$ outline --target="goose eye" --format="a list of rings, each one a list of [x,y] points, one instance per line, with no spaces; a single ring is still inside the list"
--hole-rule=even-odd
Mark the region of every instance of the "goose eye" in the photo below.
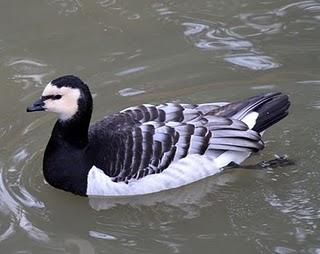
[[[47,100],[51,100],[49,99],[53,100],[57,100],[61,98],[63,96],[61,95],[49,95],[45,96],[43,96],[40,98],[44,101]]]

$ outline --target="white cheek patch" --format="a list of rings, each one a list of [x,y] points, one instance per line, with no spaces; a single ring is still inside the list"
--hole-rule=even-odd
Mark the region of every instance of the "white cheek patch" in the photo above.
[[[59,99],[55,100],[49,99],[45,101],[45,110],[48,112],[53,112],[59,114],[59,119],[64,120],[70,119],[71,118],[77,113],[78,109],[78,98],[79,100],[81,94],[79,89],[76,88],[64,87],[59,88],[49,83],[44,90],[42,96],[59,95],[63,96]]]

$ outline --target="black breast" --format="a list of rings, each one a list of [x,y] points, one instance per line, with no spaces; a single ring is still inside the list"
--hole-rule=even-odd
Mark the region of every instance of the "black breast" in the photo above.
[[[87,152],[87,148],[83,149],[80,149],[65,142],[56,137],[51,137],[46,149],[44,156],[43,169],[44,176],[47,182],[51,185],[57,188],[72,192],[79,195],[86,195],[87,183],[87,176],[89,171],[93,165],[92,155]]]

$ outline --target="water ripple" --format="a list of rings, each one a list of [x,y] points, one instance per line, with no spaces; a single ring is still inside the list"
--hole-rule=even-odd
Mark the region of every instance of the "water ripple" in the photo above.
[[[212,50],[236,50],[249,49],[253,46],[251,42],[243,38],[239,35],[235,33],[224,25],[218,22],[215,27],[211,27],[207,25],[197,23],[185,22],[181,24],[187,29],[183,32],[193,42],[195,46],[201,49]]]
[[[192,43],[195,47],[204,50],[211,50],[213,55],[217,52],[223,52],[225,61],[235,65],[253,70],[266,70],[278,68],[282,66],[276,59],[266,53],[261,46],[261,40],[265,40],[267,34],[270,41],[273,40],[275,35],[286,36],[301,36],[301,33],[308,33],[312,36],[315,35],[311,33],[320,28],[319,18],[320,16],[320,3],[317,1],[299,1],[299,2],[282,5],[280,4],[272,9],[268,8],[262,8],[251,12],[247,12],[245,6],[239,10],[239,14],[235,15],[227,23],[222,17],[211,15],[206,19],[188,15],[184,13],[167,15],[173,20],[184,20],[181,24],[184,28],[183,32],[188,42]],[[207,11],[203,11],[203,16],[207,15]],[[173,8],[171,5],[165,8]],[[311,45],[310,49],[316,48]],[[162,9],[166,7],[162,6]]]
[[[306,1],[300,1],[293,3],[287,5],[279,9],[280,12],[286,12],[292,10],[290,9],[295,9],[297,8],[304,11],[319,12],[320,12],[320,3],[317,1],[312,0],[308,0]]]
[[[17,58],[9,60],[6,64],[6,65],[14,71],[14,75],[10,79],[19,84],[22,84],[23,89],[29,88],[31,86],[42,86],[44,82],[44,81],[48,75],[51,75],[55,72],[52,70],[50,70],[47,64],[41,61],[33,59],[25,58]]]
[[[284,24],[280,22],[277,13],[269,12],[267,13],[260,13],[262,14],[250,13],[240,14],[240,19],[248,26],[257,30],[259,35],[264,33],[265,34],[271,34],[280,32]]]
[[[139,20],[141,17],[141,15],[137,12],[132,11],[131,9],[127,7],[122,3],[121,3],[116,0],[100,0],[96,3],[104,9],[118,13],[121,17],[125,17],[127,20],[132,21]]]
[[[198,34],[210,28],[209,27],[209,26],[202,24],[193,23],[189,22],[185,22],[181,24],[186,27],[186,31],[185,29],[184,33],[186,36],[190,36]]]
[[[132,88],[124,88],[126,89],[122,89],[118,91],[119,95],[122,96],[126,97],[127,96],[132,96],[142,94],[146,92],[144,90],[140,90]]]
[[[82,6],[81,2],[78,0],[47,0],[48,4],[52,6],[57,9],[58,14],[63,15],[68,15],[77,13],[81,8]]]
[[[0,236],[0,242],[1,242],[8,239],[13,236],[16,232],[15,228],[14,230],[14,226],[13,222],[11,222],[8,227]]]
[[[115,3],[116,5],[116,0],[99,0],[97,3],[101,5],[101,7],[102,7],[106,8],[114,5]]]
[[[192,22],[184,22],[181,24],[185,27],[184,34],[194,46],[202,50],[209,50],[213,53],[221,52],[224,56],[224,60],[229,63],[252,70],[267,70],[277,68],[281,66],[274,58],[265,54],[260,48],[256,47],[255,42],[250,40],[250,37],[256,36],[264,31],[273,32],[279,27],[267,24],[262,25],[263,21],[266,24],[268,19],[272,20],[272,17],[263,16],[265,18],[256,18],[262,24],[258,27],[256,27],[260,32],[251,32],[249,37],[247,30],[245,35],[239,34],[244,31],[248,26],[238,25],[233,27],[221,22],[208,24]]]
[[[232,55],[225,58],[226,61],[236,65],[244,67],[248,69],[255,70],[265,70],[277,68],[282,65],[279,65],[281,64],[275,62],[273,58],[268,56],[262,55],[256,55],[250,54],[252,55],[244,54],[239,54],[235,55]]]
[[[39,241],[48,242],[49,238],[47,234],[43,231],[35,226],[27,217],[27,215],[25,211],[20,205],[11,195],[8,191],[8,187],[4,180],[4,171],[2,167],[0,170],[0,199],[6,201],[0,205],[0,212],[11,215],[12,219],[15,223],[15,225],[19,225],[19,227],[25,231],[32,239]],[[10,226],[8,229],[2,236],[5,239],[13,233],[14,233],[14,226]]]
[[[251,89],[256,90],[271,90],[275,88],[276,86],[272,84],[265,84],[267,85],[262,85],[252,86]]]
[[[150,66],[139,66],[131,68],[115,73],[116,76],[123,76],[134,73],[142,71],[148,68]]]
[[[113,240],[117,239],[117,238],[113,236],[106,233],[98,232],[99,231],[90,230],[89,233],[90,236],[94,238],[108,240]]]
[[[264,34],[273,34],[280,33],[283,35],[299,36],[303,31],[311,31],[320,28],[318,20],[320,12],[320,3],[317,1],[301,1],[293,3],[277,8],[265,12],[255,13],[241,13],[239,16],[242,21],[245,25],[255,29],[257,31]],[[300,26],[304,26],[302,30]]]
[[[305,186],[308,182],[306,178],[292,183],[293,185],[286,194],[282,193],[276,193],[275,191],[271,191],[266,195],[265,199],[268,204],[278,210],[283,214],[285,214],[287,219],[289,219],[291,223],[294,227],[294,231],[292,233],[296,240],[302,243],[306,241],[307,237],[313,235],[316,229],[319,225],[320,214],[319,207],[319,196],[315,189],[311,188],[312,192],[311,194],[310,189]],[[308,173],[306,172],[302,174],[307,177]],[[291,176],[292,179],[294,176]]]

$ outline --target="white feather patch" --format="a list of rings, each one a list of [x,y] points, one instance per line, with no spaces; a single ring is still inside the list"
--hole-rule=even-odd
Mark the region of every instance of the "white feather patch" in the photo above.
[[[258,118],[259,114],[257,112],[253,111],[251,112],[241,119],[242,122],[246,123],[249,128],[250,129],[251,129],[255,126],[257,118]]]

